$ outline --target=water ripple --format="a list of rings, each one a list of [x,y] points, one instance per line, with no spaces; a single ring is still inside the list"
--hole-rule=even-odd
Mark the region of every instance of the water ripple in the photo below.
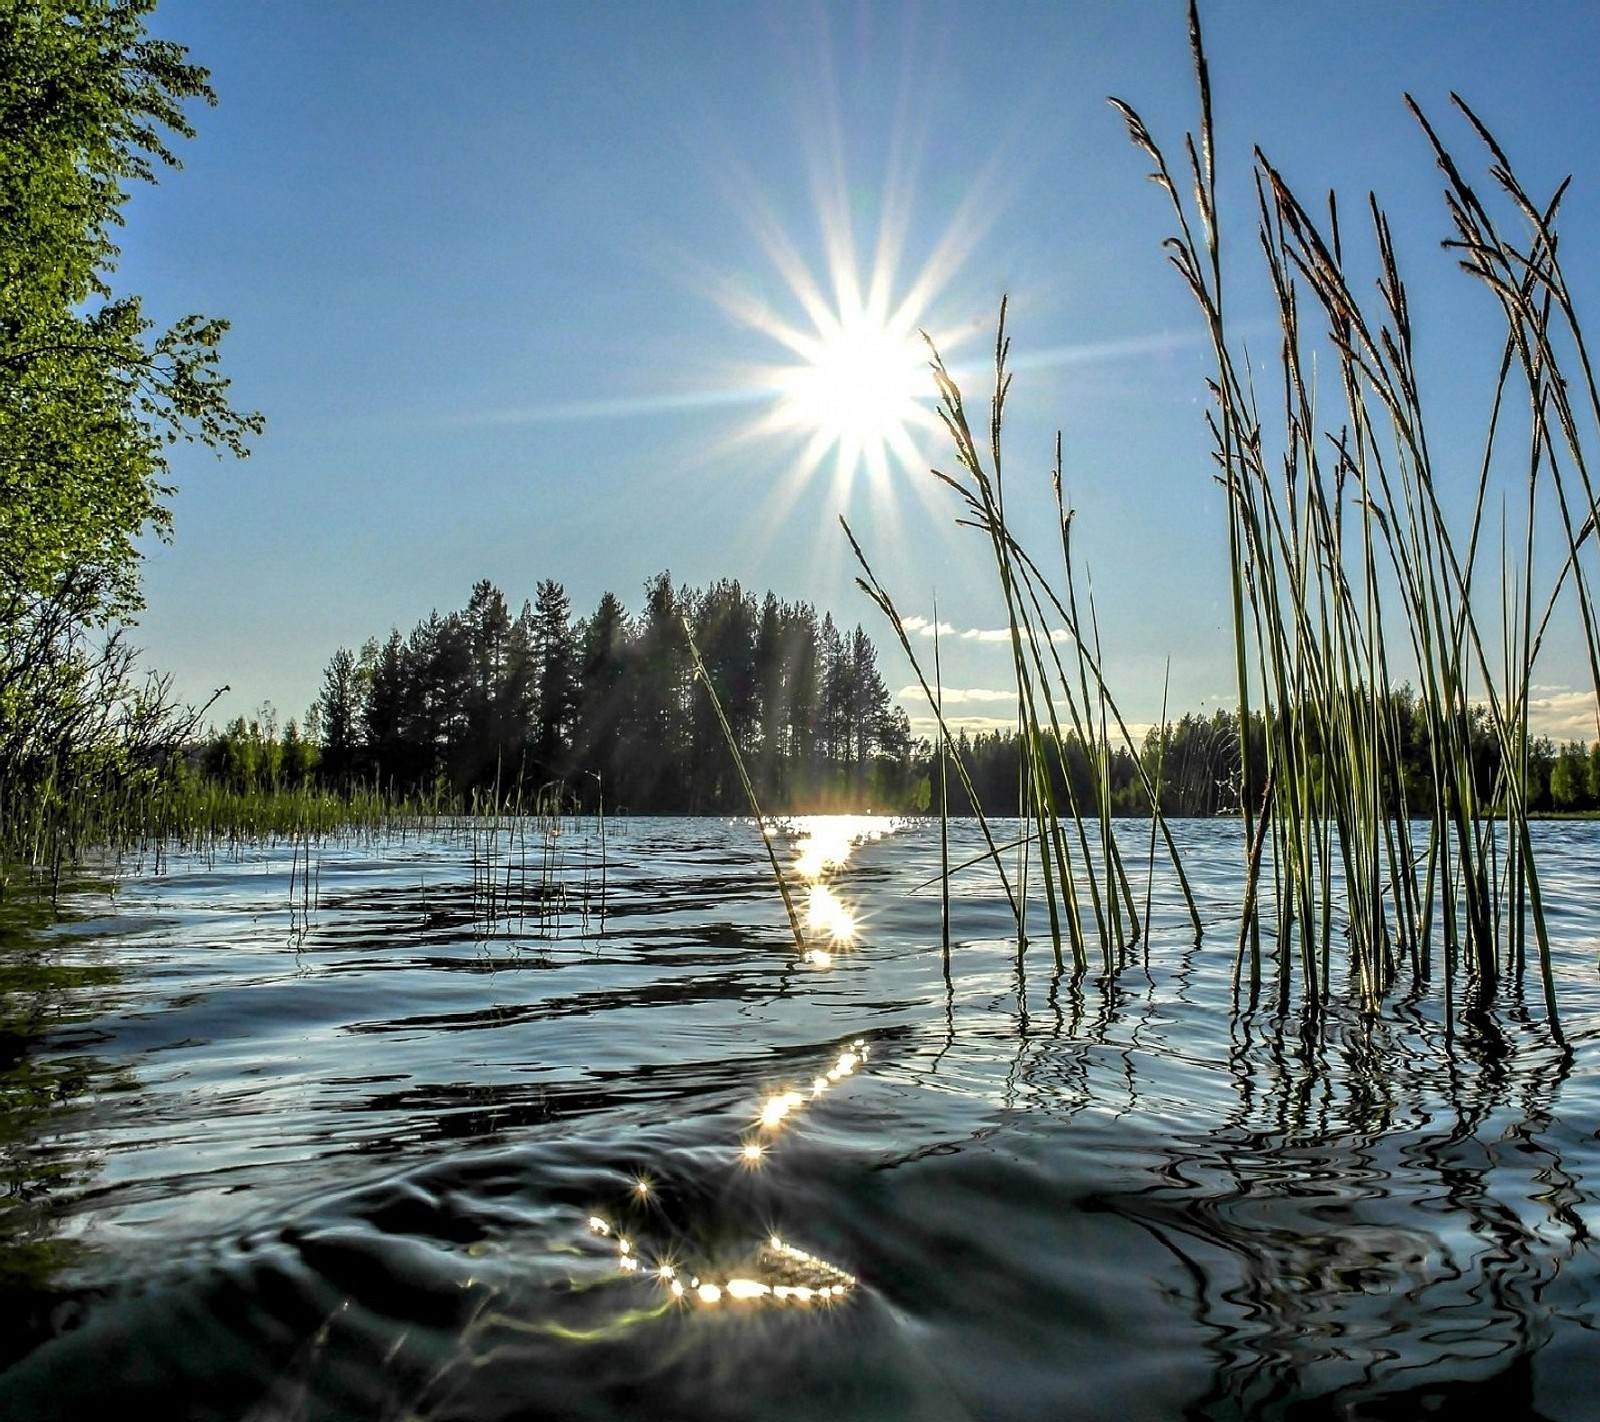
[[[261,846],[80,886],[61,921],[0,919],[0,1296],[13,1323],[0,1349],[0,1411],[10,1418],[68,1417],[115,1404],[230,1418],[796,1417],[1039,1418],[1407,1417],[1489,1403],[1508,1416],[1590,1416],[1595,1385],[1593,1232],[1600,1227],[1600,986],[1595,975],[1600,834],[1588,825],[1540,826],[1564,1017],[1558,1037],[1531,988],[1490,1013],[1449,1010],[1429,984],[1374,1014],[1339,994],[1320,1016],[1265,1000],[1234,1011],[1232,947],[1242,845],[1233,823],[1176,826],[1209,932],[1197,943],[1176,886],[1154,869],[1149,930],[1109,970],[1058,965],[1035,905],[1025,954],[993,871],[965,870],[952,885],[949,960],[941,951],[937,828],[915,822],[794,822],[772,832],[797,881],[827,888],[829,952],[801,961],[750,822],[639,821],[597,824],[457,826],[392,845]],[[976,831],[956,826],[956,859],[977,853]]]

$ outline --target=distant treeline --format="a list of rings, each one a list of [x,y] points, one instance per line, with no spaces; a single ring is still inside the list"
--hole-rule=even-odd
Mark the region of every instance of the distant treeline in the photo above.
[[[859,625],[846,634],[810,605],[756,597],[729,580],[702,590],[674,586],[665,572],[646,584],[644,610],[634,617],[608,592],[588,618],[575,620],[561,584],[544,580],[514,618],[502,593],[487,580],[476,584],[467,608],[334,654],[304,725],[278,726],[270,716],[235,720],[197,755],[200,770],[236,791],[309,786],[462,806],[537,804],[641,813],[746,813],[748,806],[710,701],[696,679],[681,619],[688,620],[763,806],[773,812],[863,809],[905,813],[937,809],[938,758],[929,740],[913,741],[905,712],[891,705],[873,644]],[[1069,734],[1055,766],[1058,796],[1069,786],[1083,815],[1147,816],[1147,784],[1159,787],[1161,810],[1173,818],[1237,813],[1244,778],[1236,714],[1220,709],[1208,717],[1190,713],[1145,736],[1136,756],[1124,746],[1100,757]],[[1600,808],[1600,747],[1538,738],[1528,746],[1530,805],[1535,811],[1578,812]],[[1404,687],[1384,698],[1384,719],[1402,749],[1403,783],[1386,787],[1392,804],[1425,816],[1436,793],[1426,724],[1414,692]],[[1015,732],[958,733],[954,748],[986,814],[1013,815],[1019,802],[1019,757]],[[1495,803],[1501,751],[1485,716],[1477,719],[1471,758],[1480,803]],[[1253,786],[1265,783],[1265,723],[1256,716],[1249,737]],[[947,777],[950,814],[970,815],[971,805],[952,767]],[[1296,728],[1311,747],[1315,775],[1315,727]]]
[[[1159,787],[1161,811],[1171,818],[1237,813],[1244,782],[1237,714],[1220,709],[1208,717],[1190,713],[1146,734],[1137,759],[1124,747],[1103,758],[1104,772],[1073,736],[1065,739],[1066,774],[1057,765],[1057,790],[1064,793],[1069,773],[1073,793],[1085,816],[1098,814],[1103,795],[1113,816],[1148,816],[1151,801],[1144,783]],[[1600,746],[1533,738],[1527,747],[1529,808],[1535,811],[1565,813],[1600,809]],[[1391,806],[1425,818],[1435,801],[1435,774],[1426,721],[1414,690],[1404,686],[1383,698],[1383,717],[1402,751],[1403,783],[1385,786]],[[1019,765],[1016,734],[1004,731],[957,737],[957,748],[986,813],[1014,813],[1018,803]],[[1479,803],[1496,804],[1500,793],[1501,749],[1486,712],[1474,716],[1471,757]],[[1251,785],[1261,787],[1266,777],[1266,724],[1258,713],[1250,724]],[[1310,749],[1310,773],[1315,776],[1318,739],[1314,725],[1305,724],[1282,732],[1301,735]],[[953,773],[949,778],[952,813],[970,813],[970,806]]]
[[[686,617],[764,809],[914,808],[911,737],[906,714],[891,704],[873,645],[859,625],[847,633],[807,603],[784,603],[769,591],[762,600],[727,580],[706,589],[676,588],[664,572],[646,584],[644,609],[635,617],[609,592],[589,616],[575,621],[562,584],[546,579],[514,617],[502,592],[486,579],[476,584],[466,609],[422,620],[412,631],[336,652],[325,671],[323,690],[302,727],[236,721],[206,748],[204,769],[238,789],[311,780],[326,787],[372,786],[392,796],[453,798],[464,804],[604,806],[635,813],[747,813],[748,803],[706,690],[697,682],[683,624]]]

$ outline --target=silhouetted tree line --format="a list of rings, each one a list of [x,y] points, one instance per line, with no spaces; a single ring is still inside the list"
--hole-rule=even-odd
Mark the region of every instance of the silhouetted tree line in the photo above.
[[[675,588],[665,572],[646,583],[644,610],[634,617],[608,592],[590,617],[574,622],[562,585],[546,580],[514,619],[501,592],[486,580],[476,585],[467,608],[334,655],[304,729],[291,719],[281,730],[270,706],[216,734],[200,756],[202,770],[237,791],[369,785],[390,793],[502,805],[556,800],[565,807],[605,806],[640,813],[745,813],[748,807],[710,701],[697,683],[681,619],[686,616],[763,806],[775,811],[862,808],[914,813],[936,808],[937,754],[928,740],[912,741],[906,714],[890,704],[873,645],[859,625],[847,634],[808,604],[756,598],[728,580],[704,590]],[[1097,817],[1103,800],[1116,817],[1149,814],[1148,780],[1169,818],[1237,814],[1244,786],[1265,784],[1267,724],[1258,713],[1249,724],[1250,775],[1245,775],[1236,713],[1220,709],[1208,716],[1191,713],[1147,733],[1136,756],[1123,746],[1101,757],[1069,734],[1053,762],[1058,805]],[[1530,806],[1538,812],[1600,811],[1600,746],[1538,738],[1527,747]],[[1434,802],[1435,772],[1425,715],[1413,690],[1404,686],[1382,698],[1379,717],[1401,748],[1398,782],[1385,786],[1391,808],[1425,816]],[[1015,815],[1019,802],[1019,750],[1014,731],[959,732],[954,745],[985,814]],[[1470,757],[1480,803],[1493,803],[1502,752],[1485,715],[1475,721]],[[1276,733],[1300,738],[1314,779],[1322,740],[1314,723],[1288,718]],[[954,769],[947,775],[950,814],[973,812]]]
[[[409,632],[334,653],[304,734],[290,722],[296,747],[315,741],[315,765],[278,774],[311,774],[324,786],[374,785],[400,794],[450,794],[468,803],[558,800],[563,806],[620,808],[635,813],[745,813],[748,804],[710,701],[696,679],[682,620],[686,617],[764,809],[907,808],[914,795],[911,736],[905,712],[891,705],[874,646],[859,626],[847,633],[807,603],[784,603],[769,591],[762,600],[726,579],[706,589],[676,588],[664,572],[646,583],[644,609],[634,616],[609,592],[587,618],[575,619],[561,583],[545,580],[515,616],[501,591],[486,579],[476,584],[465,610],[431,615]],[[212,745],[207,768],[238,783],[250,764],[303,767],[303,760],[248,746],[251,727],[240,721]]]

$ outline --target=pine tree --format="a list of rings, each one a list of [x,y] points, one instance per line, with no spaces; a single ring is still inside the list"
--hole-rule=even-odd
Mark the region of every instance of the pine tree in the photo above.
[[[325,780],[334,785],[346,784],[354,766],[358,743],[360,706],[360,682],[355,658],[349,649],[340,647],[325,670],[323,688],[316,704],[317,721],[321,738],[320,767]]]
[[[582,624],[578,636],[580,662],[573,763],[580,781],[573,789],[587,803],[592,794],[603,803],[615,802],[625,789],[621,740],[634,715],[629,677],[630,632],[626,610],[613,593],[604,593],[593,615]]]
[[[575,720],[578,658],[567,594],[560,583],[546,579],[537,585],[533,619],[534,645],[537,669],[537,695],[531,754],[533,769],[546,782],[559,781],[567,774],[570,740]]]

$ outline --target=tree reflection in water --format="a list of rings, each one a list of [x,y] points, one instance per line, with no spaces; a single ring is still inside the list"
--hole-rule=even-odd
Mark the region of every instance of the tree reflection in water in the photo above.
[[[60,1203],[87,1187],[101,1164],[92,1153],[79,1154],[73,1145],[72,1125],[99,1095],[131,1089],[132,1075],[89,1052],[96,1036],[87,1025],[111,1004],[120,975],[99,949],[82,949],[71,922],[61,922],[49,894],[24,892],[0,899],[0,1310],[14,1325],[0,1332],[0,1368],[29,1349],[42,1323],[52,1281],[83,1254],[82,1240],[61,1235]]]

